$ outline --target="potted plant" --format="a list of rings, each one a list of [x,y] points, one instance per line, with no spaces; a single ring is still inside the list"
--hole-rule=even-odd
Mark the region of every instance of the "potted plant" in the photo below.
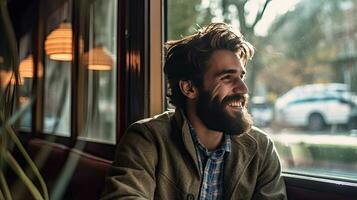
[[[17,86],[19,82],[18,69],[18,56],[16,40],[14,34],[7,9],[6,0],[0,0],[0,91],[1,89],[0,98],[0,179],[0,199],[12,199],[12,195],[9,188],[4,171],[5,168],[10,169],[17,175],[22,182],[29,190],[33,197],[40,200],[44,199],[45,200],[49,199],[46,185],[38,169],[28,154],[15,133],[13,125],[25,111],[31,107],[32,101],[30,100],[28,105],[23,107],[19,110],[14,111],[14,106],[16,102],[16,96]],[[19,163],[12,154],[12,148],[17,148],[20,153],[21,158],[28,164],[30,173],[34,175],[39,182],[39,186],[36,186],[29,176],[22,168]]]

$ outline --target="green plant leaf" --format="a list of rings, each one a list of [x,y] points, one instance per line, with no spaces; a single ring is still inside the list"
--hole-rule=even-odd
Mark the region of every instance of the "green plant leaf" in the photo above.
[[[45,200],[47,200],[49,199],[48,195],[48,191],[44,180],[35,164],[30,157],[23,146],[20,141],[17,137],[15,133],[10,126],[6,126],[8,127],[5,127],[10,137],[16,145],[20,152],[27,162],[39,181],[43,191],[44,197]]]
[[[4,34],[5,38],[0,38],[3,40],[8,44],[8,49],[5,50],[9,53],[5,56],[9,56],[10,60],[9,66],[13,68],[12,70],[17,71],[13,69],[18,67],[18,56],[17,52],[18,52],[17,48],[17,44],[14,31],[12,28],[12,24],[7,9],[7,4],[5,0],[0,0],[0,25],[2,25],[3,31],[3,36]]]
[[[5,177],[2,170],[1,172],[0,170],[0,199],[12,200],[11,194],[7,183]],[[4,194],[2,192],[3,190]]]
[[[21,167],[9,152],[6,152],[8,153],[4,156],[6,161],[9,165],[19,177],[28,188],[32,194],[35,199],[40,200],[44,200],[44,199],[41,194],[36,187],[32,182],[27,176],[24,172]]]
[[[0,190],[0,200],[5,200],[5,198],[1,191],[1,188]]]
[[[9,119],[5,120],[6,119],[2,112],[0,118],[2,127],[1,125],[0,127],[0,134],[7,132],[4,130],[6,126],[10,126],[14,124],[28,109],[30,109],[33,104],[35,100],[35,98],[31,98],[30,96],[29,103],[22,107],[17,111],[13,113]]]

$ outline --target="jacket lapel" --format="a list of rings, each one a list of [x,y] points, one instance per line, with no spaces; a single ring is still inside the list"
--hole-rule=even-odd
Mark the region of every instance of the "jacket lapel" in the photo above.
[[[257,150],[257,142],[253,137],[248,134],[244,134],[239,136],[232,136],[232,151],[228,154],[226,154],[225,163],[224,175],[225,195],[225,199],[230,199],[234,189],[238,184],[247,166],[251,161],[255,154]]]
[[[188,123],[187,120],[181,110],[177,109],[176,108],[175,116],[176,122],[178,126],[179,129],[181,129],[182,137],[183,142],[185,147],[188,152],[189,156],[191,157],[194,162],[193,164],[200,178],[201,174],[199,167],[198,160],[196,153],[196,152],[192,139],[189,129]]]

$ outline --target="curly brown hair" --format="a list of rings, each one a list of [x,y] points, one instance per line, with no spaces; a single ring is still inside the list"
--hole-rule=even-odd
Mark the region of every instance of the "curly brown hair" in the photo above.
[[[251,59],[254,53],[254,48],[250,43],[245,40],[240,32],[233,32],[227,24],[223,23],[212,23],[207,26],[200,29],[194,34],[181,39],[167,42],[166,45],[167,50],[166,61],[164,67],[164,71],[167,77],[169,85],[168,97],[170,103],[179,108],[185,108],[186,100],[179,87],[179,80],[190,80],[194,85],[198,87],[202,86],[203,80],[203,76],[206,71],[208,61],[215,50],[228,50],[238,54],[238,55],[243,61],[245,66],[250,58]]]

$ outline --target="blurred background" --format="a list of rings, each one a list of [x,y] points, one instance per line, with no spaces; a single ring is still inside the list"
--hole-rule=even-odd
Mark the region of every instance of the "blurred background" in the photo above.
[[[248,65],[248,78],[247,83],[250,90],[250,99],[249,110],[252,115],[256,126],[266,131],[273,139],[282,161],[285,172],[299,173],[332,177],[343,179],[357,180],[357,57],[357,14],[357,0],[272,0],[252,0],[248,1],[226,0],[169,0],[167,11],[167,40],[178,39],[211,22],[226,22],[242,32],[246,39],[256,47],[256,53],[253,59]]]

